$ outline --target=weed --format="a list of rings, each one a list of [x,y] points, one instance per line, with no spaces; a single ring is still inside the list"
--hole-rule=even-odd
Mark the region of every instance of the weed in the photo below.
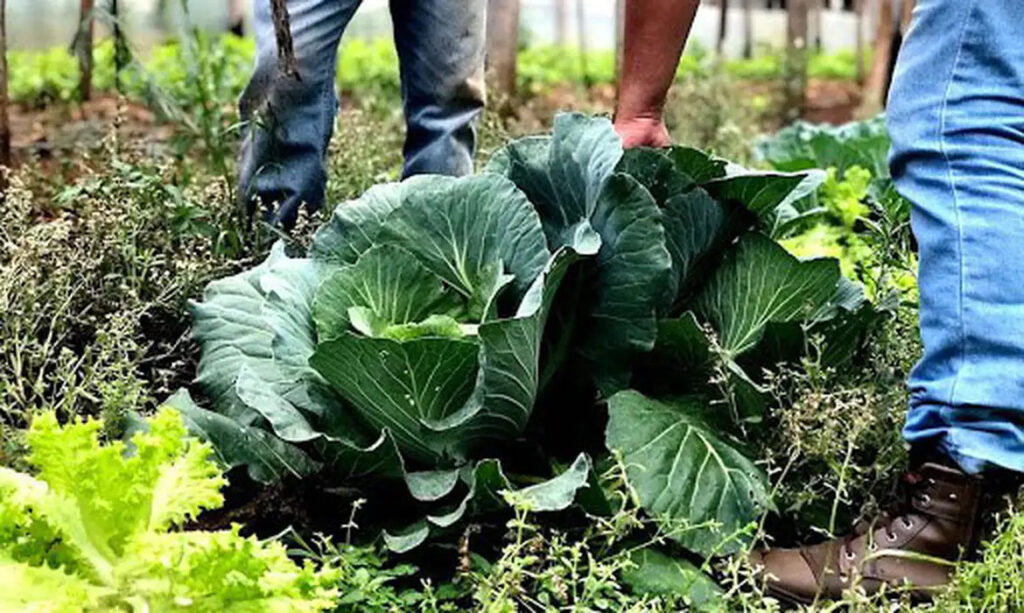
[[[736,104],[736,100],[752,97],[749,87],[726,75],[718,74],[714,65],[708,65],[677,81],[666,105],[666,122],[675,141],[690,146],[708,150],[722,157],[746,164],[751,163],[751,152],[748,144],[761,130],[762,114],[754,105]],[[758,93],[754,96],[772,96],[769,89],[765,94]],[[766,101],[763,106],[771,106]]]
[[[145,163],[118,152],[113,141],[94,163],[105,170],[102,175],[89,171],[59,191],[51,202],[37,200],[30,174],[12,173],[0,224],[0,353],[0,423],[20,427],[34,409],[53,408],[62,416],[108,413],[145,407],[188,374],[184,301],[195,294],[212,275],[231,269],[234,258],[244,258],[253,242],[234,231],[233,204],[222,191],[181,189],[173,184],[174,167]],[[206,207],[198,205],[198,196],[211,196]]]
[[[404,126],[400,117],[385,116],[360,109],[354,108],[345,110],[340,114],[328,153],[328,179],[326,189],[328,208],[341,202],[356,198],[373,184],[398,180],[401,172],[401,154]]]
[[[440,613],[461,610],[455,602],[463,592],[450,583],[436,587],[428,580],[417,580],[418,569],[415,565],[407,563],[393,564],[372,545],[339,544],[326,537],[318,536],[311,541],[304,539],[295,531],[288,531],[287,535],[293,544],[289,554],[299,558],[311,559],[320,564],[339,569],[341,578],[338,588],[340,596],[336,610],[340,613],[356,612],[385,613],[396,613],[417,609],[425,613]]]

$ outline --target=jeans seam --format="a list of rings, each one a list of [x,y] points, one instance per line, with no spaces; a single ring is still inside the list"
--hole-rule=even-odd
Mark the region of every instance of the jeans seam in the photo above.
[[[940,108],[939,144],[940,152],[945,162],[952,198],[957,238],[957,254],[959,273],[959,284],[957,296],[957,307],[959,335],[959,352],[957,369],[949,391],[948,406],[953,407],[957,390],[966,361],[967,349],[966,320],[964,314],[964,298],[966,291],[966,270],[964,248],[964,234],[956,179],[946,142],[946,122],[949,99],[957,71],[965,38],[977,0],[971,0],[957,43],[956,54],[953,61]]]

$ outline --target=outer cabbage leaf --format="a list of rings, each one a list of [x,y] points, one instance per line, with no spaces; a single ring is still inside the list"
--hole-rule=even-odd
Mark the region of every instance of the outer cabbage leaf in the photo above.
[[[191,432],[213,443],[225,467],[245,466],[253,480],[271,482],[285,475],[306,476],[324,467],[292,443],[305,443],[309,449],[329,458],[325,463],[332,472],[353,476],[371,467],[389,474],[400,474],[400,463],[386,434],[367,432],[326,382],[308,363],[317,341],[313,320],[313,299],[320,280],[335,270],[336,266],[308,259],[295,259],[285,256],[282,243],[276,243],[267,261],[252,270],[210,284],[202,303],[193,303],[193,334],[203,349],[197,383],[214,401],[215,413],[196,406],[189,397],[170,404],[184,413]],[[266,423],[277,437],[262,430]]]
[[[742,366],[729,356],[717,351],[708,335],[691,311],[676,318],[659,320],[658,344],[639,368],[635,383],[638,389],[659,395],[670,395],[704,390],[709,394],[721,394],[726,404],[733,412],[730,416],[735,420],[755,422],[763,419],[769,398],[767,390],[753,380]],[[717,385],[710,388],[707,384],[716,374],[723,377],[725,385]],[[773,366],[779,362],[759,362],[765,366]]]
[[[853,122],[837,126],[822,124],[817,125],[800,121],[790,125],[774,135],[760,140],[755,146],[755,154],[778,170],[794,171],[816,168],[836,167],[841,175],[851,166],[859,166],[869,169],[876,178],[889,178],[888,155],[891,144],[885,124],[884,116],[880,115],[867,120]]]
[[[609,401],[609,420],[606,437],[608,447],[623,454],[628,481],[638,494],[640,505],[659,522],[668,534],[683,546],[703,554],[736,552],[746,539],[739,533],[768,507],[768,491],[765,476],[750,460],[706,425],[701,416],[705,410],[699,398],[683,398],[669,404],[649,399],[631,390],[614,395]]]
[[[667,297],[671,261],[666,248],[660,213],[650,193],[632,177],[614,171],[623,155],[621,143],[607,118],[589,118],[579,114],[557,115],[551,138],[529,138],[514,142],[496,154],[488,170],[506,175],[528,196],[540,215],[550,245],[568,247],[582,255],[599,255],[588,276],[587,288],[580,300],[585,315],[580,318],[579,351],[586,357],[599,388],[610,394],[628,383],[629,359],[637,352],[650,350],[655,340],[654,316]]]
[[[647,547],[634,551],[630,556],[630,561],[635,565],[622,571],[622,580],[635,591],[642,594],[683,596],[691,607],[698,611],[720,611],[722,606],[722,589],[695,565],[686,559],[671,557],[651,547]]]
[[[820,173],[770,173],[744,170],[744,172],[711,181],[703,186],[715,200],[724,203],[741,205],[762,219],[774,219],[776,210],[784,204],[789,203],[795,198],[803,196],[817,188],[824,178]]]
[[[711,279],[695,299],[694,309],[699,317],[711,323],[719,335],[719,344],[726,354],[734,357],[754,347],[762,337],[767,324],[808,319],[836,293],[840,277],[838,262],[831,259],[813,260],[801,262],[767,237],[753,232],[742,236],[737,245],[727,253]]]
[[[320,416],[329,411],[341,410],[340,404],[316,373],[305,364],[315,345],[310,312],[313,293],[321,277],[329,271],[311,260],[287,258],[279,241],[266,261],[255,269],[209,284],[202,303],[192,303],[193,335],[202,348],[197,384],[213,402],[217,411],[248,426],[265,418],[286,440],[299,441],[315,438],[318,433],[305,423],[303,412]],[[284,398],[286,407],[267,400],[267,394]]]
[[[758,219],[738,201],[717,201],[686,172],[694,172],[704,184],[726,175],[725,162],[709,156],[700,151],[681,147],[658,149],[640,147],[626,151],[618,168],[636,179],[650,192],[661,209],[667,248],[671,258],[672,270],[661,315],[677,312],[678,307],[707,276],[707,269],[717,264],[716,258],[726,246],[744,231],[754,227]]]
[[[516,503],[524,506],[534,512],[552,512],[566,509],[576,500],[578,491],[591,487],[589,479],[592,466],[588,456],[580,454],[564,472],[545,481],[517,490],[503,472],[499,461],[491,459],[479,462],[473,466],[449,471],[436,471],[416,476],[413,495],[419,500],[435,501],[454,492],[459,483],[464,493],[446,509],[429,513],[423,520],[401,529],[383,533],[384,544],[392,551],[403,553],[418,547],[435,533],[442,532],[454,525],[468,513],[492,511],[505,505],[504,497],[509,496]]]
[[[454,525],[468,513],[491,511],[500,507],[503,503],[501,492],[510,490],[514,487],[503,472],[499,461],[494,459],[479,461],[474,465],[446,471],[433,471],[428,475],[418,475],[416,479],[411,480],[407,477],[410,492],[417,500],[435,502],[446,497],[450,498],[459,486],[463,492],[446,508],[434,509],[421,520],[397,530],[385,531],[382,535],[385,546],[396,553],[405,553],[421,545],[434,533],[441,532]]]
[[[386,217],[401,204],[406,183],[387,183],[371,187],[358,199],[341,204],[334,209],[330,220],[315,233],[310,251],[311,257],[319,261],[337,264],[352,264],[367,250],[375,244],[377,236]]]
[[[741,207],[720,203],[710,197],[704,189],[696,188],[688,192],[674,196],[665,202],[663,211],[668,248],[673,261],[672,296],[669,312],[677,312],[680,304],[690,297],[692,292],[703,284],[713,268],[718,265],[718,256],[740,234],[751,227],[755,220],[747,210]]]
[[[698,149],[682,146],[672,146],[665,150],[665,154],[671,161],[677,171],[689,177],[698,185],[702,185],[710,181],[726,176],[729,163],[725,160],[714,156]]]
[[[564,510],[573,503],[579,490],[590,487],[589,480],[592,467],[590,460],[586,455],[580,454],[564,472],[546,481],[526,487],[517,491],[513,495],[514,499],[525,505],[529,510],[537,512],[548,512]]]
[[[648,190],[659,206],[663,206],[667,200],[697,187],[695,180],[677,167],[668,154],[669,150],[644,147],[633,147],[625,151],[615,171],[632,176]]]
[[[258,420],[258,414],[242,402],[235,393],[235,383],[242,366],[249,363],[262,376],[274,379],[277,375],[271,345],[273,333],[264,322],[261,311],[265,295],[258,280],[275,263],[285,258],[283,242],[274,246],[268,259],[257,267],[230,277],[213,281],[204,290],[202,302],[189,302],[193,323],[192,334],[202,350],[196,381],[197,385],[222,413],[248,425]]]
[[[259,482],[267,483],[277,481],[286,476],[303,477],[317,472],[322,467],[299,448],[280,439],[270,432],[254,426],[247,426],[218,413],[200,408],[196,405],[187,391],[183,389],[177,392],[165,401],[164,405],[173,408],[181,413],[191,434],[211,443],[221,466],[226,470],[245,465],[250,477]]]

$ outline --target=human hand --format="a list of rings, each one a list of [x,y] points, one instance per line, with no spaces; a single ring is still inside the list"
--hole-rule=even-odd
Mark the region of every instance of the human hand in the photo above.
[[[653,147],[666,147],[671,145],[671,139],[664,123],[660,117],[642,116],[635,116],[631,117],[615,117],[614,128],[622,140],[624,148],[644,146]]]

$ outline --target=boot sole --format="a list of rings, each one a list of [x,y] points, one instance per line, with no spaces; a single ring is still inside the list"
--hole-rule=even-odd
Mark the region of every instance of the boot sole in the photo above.
[[[769,596],[773,596],[789,604],[802,605],[811,605],[815,600],[799,596],[780,588],[769,585],[766,590]]]

